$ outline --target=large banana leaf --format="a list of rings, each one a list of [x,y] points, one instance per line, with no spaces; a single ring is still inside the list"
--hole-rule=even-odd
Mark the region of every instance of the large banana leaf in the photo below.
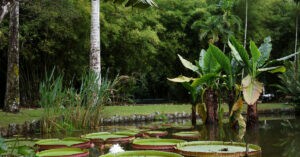
[[[247,69],[248,68],[250,67],[249,56],[247,52],[243,46],[233,37],[232,36],[228,42],[229,46],[230,47],[232,51],[231,52],[233,56],[234,56],[236,60],[240,62],[240,64],[245,64]]]
[[[188,77],[180,75],[181,76],[179,76],[175,78],[166,78],[170,81],[180,83],[187,82],[189,82],[196,79],[194,78]]]
[[[264,39],[264,43],[259,47],[259,51],[261,52],[261,55],[259,59],[258,60],[258,67],[260,67],[269,59],[271,50],[272,50],[271,37],[267,37]]]
[[[262,72],[267,71],[271,73],[284,73],[286,70],[287,69],[283,66],[275,66],[275,67],[261,68],[257,70],[260,72]]]
[[[247,75],[242,81],[243,90],[243,94],[244,98],[248,105],[252,105],[258,100],[263,88],[263,84],[255,79],[250,75]]]
[[[219,76],[215,73],[209,73],[207,74],[206,74],[201,77],[194,80],[191,86],[195,88],[199,86],[202,86],[204,84],[208,84],[217,78]]]
[[[222,67],[226,73],[228,75],[232,75],[232,70],[229,58],[217,47],[211,44],[210,45],[211,53],[212,53],[214,57],[217,61]]]
[[[204,56],[206,52],[203,48],[200,53],[199,60],[199,65],[202,69],[204,65]]]
[[[178,56],[180,60],[184,67],[191,70],[195,72],[198,71],[198,67],[193,64],[187,60],[183,58],[183,57],[178,54]]]
[[[122,4],[125,3],[125,7],[130,7],[130,6],[143,9],[154,6],[155,7],[157,7],[157,4],[152,0],[127,0],[129,1],[125,0],[114,0],[114,3]]]
[[[221,68],[220,64],[217,61],[214,57],[212,53],[213,49],[212,51],[212,48],[208,48],[208,49],[204,56],[204,64],[202,68],[204,74],[212,73],[216,73],[219,72],[219,71]]]
[[[253,41],[250,41],[250,50],[252,57],[251,56],[252,66],[252,73],[255,77],[256,73],[255,75],[257,68],[257,64],[259,59],[261,55],[260,51],[259,50]]]

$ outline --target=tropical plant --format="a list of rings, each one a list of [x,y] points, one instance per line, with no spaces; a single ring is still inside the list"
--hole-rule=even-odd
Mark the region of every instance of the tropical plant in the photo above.
[[[300,69],[297,69],[299,70],[295,72],[295,66],[296,66],[294,62],[286,62],[285,65],[287,68],[286,72],[282,74],[279,75],[280,81],[280,83],[275,85],[275,87],[277,87],[279,92],[284,94],[287,99],[293,103],[297,105],[300,105]],[[298,61],[298,67],[300,63]]]
[[[249,46],[251,57],[250,58],[248,53],[244,47],[233,37],[231,37],[228,43],[232,51],[231,52],[234,57],[245,70],[246,77],[242,78],[242,82],[243,94],[244,99],[248,105],[247,114],[247,127],[255,126],[258,122],[257,105],[257,101],[263,89],[263,83],[258,81],[258,77],[264,72],[276,73],[281,72],[285,72],[285,67],[280,65],[281,66],[273,66],[282,61],[290,58],[297,54],[297,53],[273,60],[269,61],[271,49],[272,51],[271,38],[269,37],[265,38],[264,42],[258,49],[253,41],[250,41],[250,46]]]
[[[208,124],[215,124],[218,120],[218,100],[217,93],[216,89],[218,88],[218,84],[217,82],[221,68],[220,64],[215,60],[211,51],[215,51],[213,47],[211,46],[210,46],[207,51],[203,50],[201,51],[199,60],[195,65],[183,58],[179,55],[179,57],[182,63],[186,68],[191,70],[197,73],[198,74],[198,78],[192,78],[181,76],[178,77],[173,79],[168,79],[174,82],[178,82],[185,83],[184,86],[191,91],[193,101],[199,99],[200,93],[202,97],[201,101],[205,103],[206,107],[206,119],[205,123]],[[192,80],[192,83],[187,85],[186,82],[191,82]],[[196,103],[193,104],[196,105]]]

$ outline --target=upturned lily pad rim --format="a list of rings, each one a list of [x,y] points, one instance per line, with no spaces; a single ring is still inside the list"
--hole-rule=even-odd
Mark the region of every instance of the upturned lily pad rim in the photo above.
[[[127,151],[119,153],[113,154],[111,153],[100,156],[101,157],[109,157],[122,156],[120,157],[125,156],[139,156],[150,155],[154,155],[160,157],[183,157],[182,155],[174,153],[168,152],[159,151],[149,150],[141,150],[139,151]]]
[[[153,146],[166,145],[174,145],[174,146],[178,144],[179,143],[187,142],[185,140],[175,139],[168,139],[154,138],[150,138],[148,139],[135,139],[132,144],[139,145],[149,145]],[[158,144],[161,142],[169,142],[169,144]],[[152,144],[148,143],[150,142],[154,143]]]
[[[194,156],[205,155],[208,157],[211,155],[211,156],[215,156],[216,154],[223,155],[221,154],[232,155],[245,155],[246,152],[244,151],[239,151],[230,153],[208,152],[197,152],[187,151],[183,149],[183,148],[187,146],[204,145],[222,145],[235,146],[246,147],[246,143],[234,142],[215,141],[194,141],[190,142],[180,143],[176,145],[176,151],[181,154],[183,155]],[[259,155],[261,152],[261,147],[257,145],[252,144],[248,144],[249,148],[255,150],[253,151],[248,152],[250,156],[251,155]]]
[[[114,134],[115,133],[103,132],[99,132],[97,133],[92,133],[84,135],[81,137],[88,139],[100,139],[105,141],[109,139],[120,138],[126,138],[131,137],[130,135]],[[105,137],[106,136],[108,137]]]
[[[65,156],[70,156],[75,155],[84,154],[88,155],[89,153],[90,152],[86,149],[74,148],[56,148],[58,149],[54,149],[46,150],[36,153],[36,157],[49,157],[54,156],[52,157]]]
[[[81,138],[69,137],[68,138],[60,139],[56,138],[52,139],[46,139],[40,140],[34,143],[37,145],[62,145],[69,146],[69,147],[73,145],[89,142],[89,140]],[[65,143],[67,142],[72,142],[70,143]]]

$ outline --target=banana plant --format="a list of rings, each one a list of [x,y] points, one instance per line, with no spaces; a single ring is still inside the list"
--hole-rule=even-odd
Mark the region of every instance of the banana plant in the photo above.
[[[242,107],[240,104],[244,104],[239,95],[240,89],[240,88],[238,80],[238,75],[239,75],[241,71],[241,67],[239,66],[238,65],[236,60],[227,56],[217,47],[211,44],[210,46],[212,50],[213,48],[212,54],[216,60],[221,66],[224,73],[221,78],[224,83],[223,84],[226,90],[222,93],[226,93],[225,96],[225,101],[227,102],[229,110],[230,116],[229,118],[232,128],[245,128],[244,121],[240,111]]]
[[[276,73],[281,73],[286,71],[285,67],[280,65],[278,66],[273,66],[282,61],[290,58],[299,53],[297,53],[281,58],[273,60],[269,60],[270,56],[270,53],[272,49],[271,38],[269,37],[265,38],[264,43],[258,48],[254,42],[250,40],[250,45],[249,47],[250,53],[248,53],[244,47],[232,36],[228,42],[230,49],[231,47],[231,52],[233,56],[244,69],[245,71],[246,77],[242,78],[242,85],[243,97],[245,101],[248,105],[247,114],[247,126],[251,127],[255,126],[258,122],[257,107],[257,101],[262,92],[263,88],[263,83],[258,80],[258,78],[261,74],[265,72]],[[251,53],[251,59],[249,55]]]
[[[221,66],[215,59],[212,54],[213,49],[210,47],[207,51],[203,50],[202,50],[200,54],[199,60],[195,65],[192,63],[188,61],[179,55],[178,54],[179,58],[184,66],[185,67],[197,73],[198,77],[196,78],[192,78],[180,76],[176,78],[172,79],[169,79],[170,81],[177,82],[180,80],[185,83],[184,86],[190,90],[188,91],[197,91],[195,92],[189,92],[195,94],[194,98],[191,99],[195,100],[199,100],[200,96],[200,95],[204,95],[204,100],[202,96],[202,102],[204,101],[206,107],[206,119],[205,123],[208,124],[214,124],[218,122],[218,111],[217,113],[218,105],[217,93],[218,83],[219,75],[221,70]],[[189,82],[188,87],[186,83],[186,82]],[[196,105],[196,103],[193,104]]]

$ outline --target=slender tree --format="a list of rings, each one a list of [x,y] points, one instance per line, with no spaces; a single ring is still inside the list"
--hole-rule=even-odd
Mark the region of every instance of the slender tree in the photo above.
[[[6,0],[1,0],[0,5],[0,24],[4,18],[9,11],[10,5],[10,1]]]
[[[19,112],[20,99],[19,82],[19,0],[15,0],[11,2],[10,12],[9,33],[9,45],[8,56],[7,77],[6,91],[5,98],[4,111],[11,112]]]
[[[244,49],[246,46],[247,36],[248,22],[248,0],[245,0],[245,4],[246,2],[245,7],[245,21],[244,36]]]
[[[93,72],[94,71],[98,78],[98,83],[100,87],[101,85],[101,60],[100,56],[101,52],[100,43],[100,1],[98,0],[91,0],[91,41],[90,60],[90,68]]]

